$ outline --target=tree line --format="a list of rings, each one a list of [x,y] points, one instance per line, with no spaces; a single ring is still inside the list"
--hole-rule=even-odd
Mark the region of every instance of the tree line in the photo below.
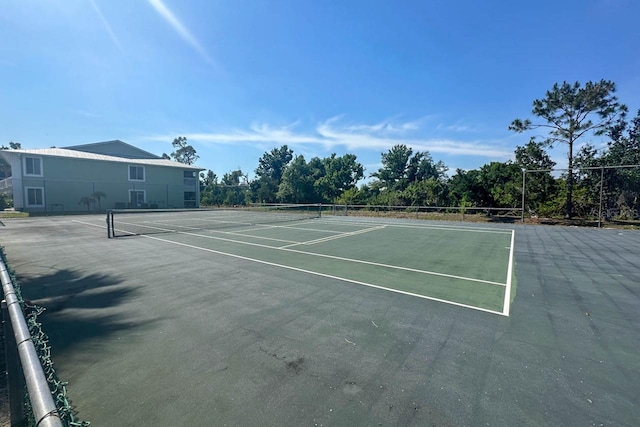
[[[527,143],[515,149],[514,160],[488,163],[475,170],[457,170],[450,177],[443,161],[435,161],[428,151],[415,151],[409,146],[398,144],[381,154],[382,167],[369,175],[370,181],[360,186],[356,185],[364,176],[364,169],[353,154],[306,159],[284,145],[262,155],[255,170],[256,178],[252,180],[241,170],[228,172],[220,179],[211,170],[201,176],[201,204],[206,205],[240,205],[248,203],[326,203],[361,205],[516,208],[522,207],[523,178],[525,182],[525,209],[540,216],[589,217],[599,210],[601,196],[605,212],[614,212],[617,217],[630,218],[637,217],[640,210],[640,168],[612,169],[605,166],[640,165],[640,110],[635,118],[627,121],[627,107],[617,101],[614,82],[602,80],[583,85],[565,83],[554,85],[543,98],[534,101],[532,113],[538,121],[515,119],[508,128],[519,133],[537,129],[546,130],[546,135],[531,137]],[[546,150],[557,144],[566,144],[568,169],[558,174],[551,172],[555,165]],[[594,145],[593,137],[606,139],[606,149],[597,150]],[[587,140],[585,144],[574,154],[576,143]]]

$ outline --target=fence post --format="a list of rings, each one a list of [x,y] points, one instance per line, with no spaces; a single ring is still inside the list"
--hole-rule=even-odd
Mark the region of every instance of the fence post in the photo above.
[[[601,171],[600,192],[599,208],[598,221],[598,228],[601,228],[602,216],[603,195],[603,187],[604,183],[603,178],[604,167],[602,165],[601,167]]]
[[[24,379],[19,359],[17,345],[15,341],[13,329],[6,301],[3,299],[1,303],[2,317],[3,321],[6,361],[6,379],[9,401],[9,413],[11,426],[23,425],[26,421],[26,414],[24,398],[25,390],[25,386]]]
[[[522,190],[521,219],[521,223],[525,224],[524,223],[524,219],[525,201],[526,179],[526,168],[522,168]]]

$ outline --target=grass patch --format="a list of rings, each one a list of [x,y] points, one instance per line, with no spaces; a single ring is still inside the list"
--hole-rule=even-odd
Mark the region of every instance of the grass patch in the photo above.
[[[0,219],[11,218],[25,218],[29,217],[29,213],[25,212],[7,211],[0,211]]]

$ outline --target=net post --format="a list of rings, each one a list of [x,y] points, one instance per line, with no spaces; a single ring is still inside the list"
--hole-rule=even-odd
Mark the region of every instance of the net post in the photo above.
[[[1,304],[6,360],[6,380],[9,402],[9,413],[11,425],[23,425],[26,421],[26,414],[24,396],[25,384],[19,359],[17,345],[14,338],[14,333],[6,301],[3,299]]]
[[[106,217],[107,233],[107,238],[110,239],[111,237],[111,225],[109,217],[110,217],[110,212],[108,209],[106,213]]]

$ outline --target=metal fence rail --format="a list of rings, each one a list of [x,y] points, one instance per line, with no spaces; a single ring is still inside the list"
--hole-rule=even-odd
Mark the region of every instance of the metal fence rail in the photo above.
[[[60,418],[33,342],[18,298],[5,263],[0,258],[0,276],[6,308],[13,332],[26,384],[35,421],[37,427],[62,427],[63,425]],[[10,340],[11,336],[4,339]],[[12,357],[8,353],[7,358]]]

